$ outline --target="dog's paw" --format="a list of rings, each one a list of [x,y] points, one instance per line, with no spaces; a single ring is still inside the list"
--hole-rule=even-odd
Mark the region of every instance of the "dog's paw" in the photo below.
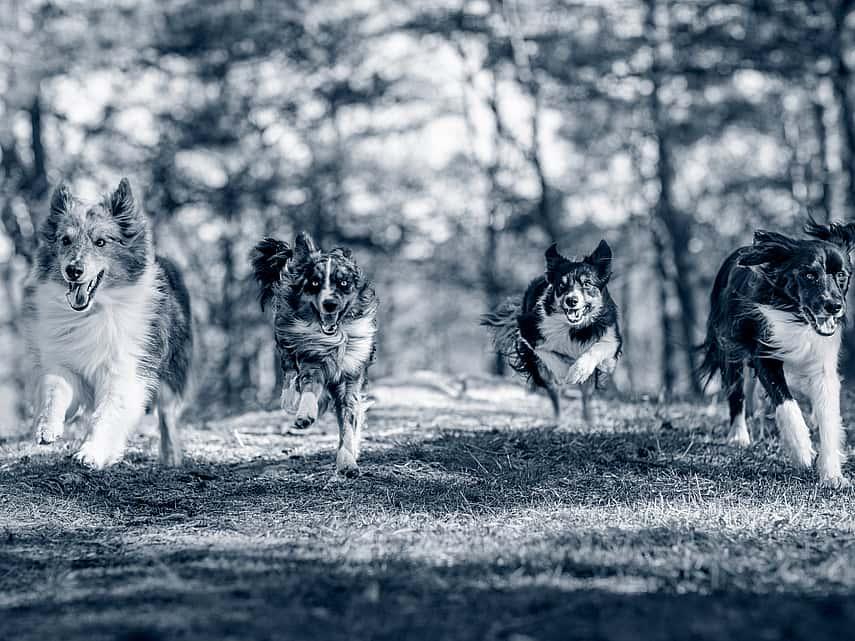
[[[739,447],[747,447],[751,444],[750,437],[747,431],[745,432],[732,432],[728,435],[727,439],[727,443]]]
[[[302,430],[308,428],[315,422],[315,418],[308,416],[302,415],[298,415],[295,419],[294,424],[294,428]]]
[[[734,445],[740,447],[746,447],[750,445],[751,440],[744,417],[742,415],[738,415],[735,419],[730,428],[727,439],[728,444]]]
[[[336,460],[336,469],[338,473],[348,478],[356,478],[359,474],[359,469],[355,458],[351,452],[341,447],[338,452]]]
[[[306,429],[316,421],[319,411],[317,398],[312,392],[305,392],[300,397],[299,405],[294,424],[295,429]]]
[[[581,384],[588,380],[593,374],[596,368],[596,363],[592,363],[583,358],[579,358],[569,370],[565,378],[565,383],[570,384]]]
[[[62,422],[51,421],[48,416],[40,415],[34,422],[34,432],[38,444],[50,444],[62,437],[64,430],[64,426]]]
[[[74,459],[80,463],[93,469],[102,469],[116,463],[121,457],[121,452],[109,447],[105,447],[104,444],[91,440],[86,440],[79,451],[74,455]]]
[[[808,469],[812,467],[816,454],[815,450],[809,445],[799,444],[790,446],[790,458],[795,465]]]
[[[846,477],[841,474],[834,476],[820,476],[820,487],[836,490],[846,490],[851,488],[851,482]]]

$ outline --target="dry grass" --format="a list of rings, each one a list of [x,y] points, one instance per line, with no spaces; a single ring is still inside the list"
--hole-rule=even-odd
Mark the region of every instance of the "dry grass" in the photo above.
[[[181,470],[161,470],[154,463],[155,439],[138,436],[126,462],[104,473],[86,471],[69,461],[69,443],[44,449],[17,440],[0,446],[0,638],[18,641],[52,639],[427,639],[448,638],[525,639],[844,638],[855,628],[855,495],[819,490],[812,478],[789,467],[772,439],[741,452],[723,445],[722,417],[701,406],[598,403],[595,429],[572,421],[557,427],[547,414],[547,402],[509,387],[473,386],[460,400],[426,387],[388,386],[377,390],[380,403],[371,411],[360,479],[345,481],[332,477],[335,436],[330,422],[306,433],[279,435],[280,413],[256,413],[187,430],[190,463]]]

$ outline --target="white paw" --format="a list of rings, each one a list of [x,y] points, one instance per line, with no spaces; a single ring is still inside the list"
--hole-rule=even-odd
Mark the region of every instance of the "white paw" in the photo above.
[[[34,422],[34,433],[39,444],[48,444],[53,442],[62,437],[65,425],[61,422],[51,421],[46,415],[39,415]]]
[[[74,456],[75,460],[88,467],[95,469],[102,469],[114,464],[120,460],[122,452],[98,442],[87,439],[79,450]]]
[[[744,430],[739,431],[731,431],[727,437],[727,441],[729,444],[741,447],[746,447],[750,445],[750,436],[748,432]]]
[[[316,421],[319,411],[317,398],[312,392],[305,392],[300,396],[299,405],[295,419],[294,426],[298,429],[304,429],[309,427]]]
[[[338,473],[349,478],[353,478],[359,475],[359,469],[355,458],[351,452],[344,448],[339,448],[336,460],[336,469]]]
[[[820,483],[821,487],[837,490],[845,490],[851,488],[851,482],[846,477],[841,474],[834,476],[820,476]]]
[[[597,364],[583,358],[579,358],[569,370],[565,378],[565,382],[569,384],[580,384],[586,381],[594,372]]]
[[[745,447],[750,444],[750,437],[744,415],[738,414],[734,419],[731,425],[729,433],[727,438],[727,442],[736,446]]]

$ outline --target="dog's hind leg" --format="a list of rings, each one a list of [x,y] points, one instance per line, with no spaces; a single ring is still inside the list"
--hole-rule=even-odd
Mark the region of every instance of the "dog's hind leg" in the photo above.
[[[55,371],[44,375],[38,383],[38,404],[33,426],[35,437],[40,444],[52,443],[63,435],[65,419],[74,401],[74,388],[71,381],[71,375],[66,372]]]
[[[182,401],[167,385],[163,384],[159,391],[157,403],[160,438],[160,460],[163,465],[173,467],[179,466],[182,461],[182,448],[177,429],[177,421],[181,413]]]
[[[338,473],[350,478],[357,476],[359,472],[357,462],[362,425],[364,421],[364,408],[360,390],[361,384],[355,384],[351,382],[346,382],[341,384],[335,396],[335,403],[339,427],[339,446],[336,461],[336,468]]]
[[[728,364],[723,368],[722,377],[722,382],[728,396],[730,428],[727,440],[730,443],[741,446],[746,446],[750,444],[750,436],[747,428],[746,415],[744,368],[741,362],[737,364]]]
[[[790,390],[785,377],[782,362],[778,360],[769,358],[756,358],[755,363],[755,370],[759,379],[775,408],[775,417],[781,439],[795,464],[807,468],[811,467],[815,453],[811,444],[810,433],[800,409]]]

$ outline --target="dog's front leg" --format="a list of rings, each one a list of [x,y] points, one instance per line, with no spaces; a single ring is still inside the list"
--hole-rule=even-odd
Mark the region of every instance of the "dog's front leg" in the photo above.
[[[612,374],[617,364],[617,357],[620,345],[614,330],[610,328],[600,339],[579,356],[569,370],[566,377],[565,382],[571,384],[581,384],[590,378],[598,367],[603,365],[603,369]]]
[[[320,398],[324,390],[324,375],[319,367],[303,366],[298,378],[300,397],[294,425],[298,429],[305,429],[312,425],[318,418]]]
[[[843,449],[844,433],[840,410],[840,382],[835,364],[827,364],[822,374],[811,380],[808,389],[812,406],[813,422],[818,426],[820,438],[820,449],[817,461],[817,468],[820,482],[823,486],[839,489],[850,487],[850,481],[842,474],[842,465],[845,459]]]
[[[359,472],[357,462],[361,429],[364,418],[364,409],[362,405],[362,398],[359,390],[362,385],[352,381],[345,381],[340,384],[336,392],[335,403],[339,428],[339,444],[336,461],[337,472],[350,478],[357,476]]]
[[[129,434],[137,426],[145,411],[147,392],[145,383],[138,378],[135,364],[123,372],[114,372],[106,375],[96,388],[95,407],[92,417],[90,433],[75,457],[79,462],[96,469],[101,469],[117,462],[122,458]]]
[[[57,369],[42,376],[38,384],[38,397],[33,426],[35,437],[40,444],[46,444],[54,442],[63,435],[65,418],[74,399],[73,375],[66,371]]]
[[[783,363],[777,359],[765,358],[756,358],[755,363],[755,369],[757,376],[775,407],[776,422],[783,442],[788,450],[793,461],[799,465],[810,469],[815,453],[811,443],[810,434],[801,411],[789,388],[784,374]]]

